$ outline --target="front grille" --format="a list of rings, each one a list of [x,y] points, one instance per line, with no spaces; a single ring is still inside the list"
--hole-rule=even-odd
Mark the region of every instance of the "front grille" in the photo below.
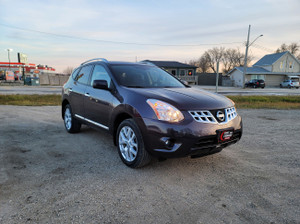
[[[195,144],[192,148],[192,150],[198,150],[212,148],[219,146],[220,147],[224,147],[236,142],[241,138],[242,132],[239,130],[236,131],[235,130],[231,139],[227,141],[219,143],[218,142],[217,136],[209,136],[200,138]]]
[[[210,111],[189,111],[189,112],[194,119],[198,122],[207,123],[217,123],[216,119],[214,117]]]
[[[227,123],[228,122],[234,119],[237,115],[236,111],[234,107],[229,108],[225,109],[225,116],[226,118],[225,123],[227,119]]]
[[[207,111],[209,110],[195,111],[189,111],[189,112],[194,119],[196,121],[202,123],[217,123],[224,124],[234,119],[237,115],[237,113],[235,107],[229,107],[231,108],[227,108],[218,110]],[[224,113],[225,115],[225,119],[226,120],[222,121],[217,117],[217,112],[220,111]]]

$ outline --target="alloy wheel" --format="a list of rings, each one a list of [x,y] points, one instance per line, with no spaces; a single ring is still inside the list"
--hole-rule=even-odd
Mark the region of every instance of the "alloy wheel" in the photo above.
[[[130,162],[134,161],[137,155],[138,151],[138,147],[137,138],[135,133],[132,128],[128,126],[124,126],[120,131],[119,136],[119,148],[122,156],[126,161]]]
[[[70,130],[72,125],[72,117],[70,109],[67,107],[65,111],[64,118],[65,126],[67,130]]]

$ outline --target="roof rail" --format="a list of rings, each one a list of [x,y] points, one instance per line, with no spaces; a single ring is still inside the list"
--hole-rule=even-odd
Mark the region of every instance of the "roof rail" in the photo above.
[[[93,58],[95,59],[91,59],[86,61],[80,64],[82,65],[92,61],[102,61],[107,62],[109,61],[104,58]]]

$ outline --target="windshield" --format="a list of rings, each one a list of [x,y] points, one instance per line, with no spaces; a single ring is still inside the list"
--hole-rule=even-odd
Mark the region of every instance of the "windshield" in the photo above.
[[[185,87],[183,84],[171,75],[158,67],[145,65],[112,65],[111,67],[113,71],[114,75],[116,79],[119,84],[127,87],[138,88],[172,88]]]

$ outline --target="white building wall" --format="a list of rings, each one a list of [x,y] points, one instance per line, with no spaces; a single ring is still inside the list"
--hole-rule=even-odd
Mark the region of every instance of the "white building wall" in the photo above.
[[[243,85],[243,73],[236,69],[236,70],[231,73],[231,78],[234,82],[234,86],[238,87],[242,87]]]
[[[289,53],[288,53],[284,55],[278,60],[273,64],[273,68],[272,72],[277,72],[292,73],[296,73],[300,72],[300,65],[299,61],[294,59]],[[291,68],[290,66],[291,63]]]

